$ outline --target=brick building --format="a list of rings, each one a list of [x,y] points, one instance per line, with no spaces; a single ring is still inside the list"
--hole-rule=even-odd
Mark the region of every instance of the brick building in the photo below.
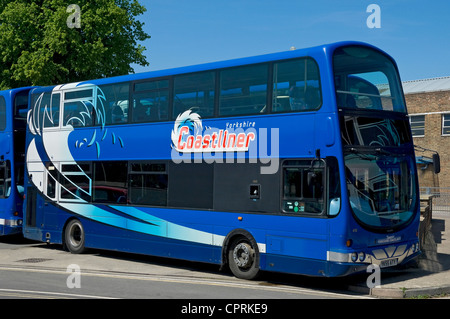
[[[437,78],[403,82],[403,86],[414,139],[414,145],[439,152],[441,160],[441,172],[437,175],[433,173],[434,168],[431,159],[433,152],[429,151],[422,152],[416,149],[416,154],[420,187],[450,187],[450,76]]]

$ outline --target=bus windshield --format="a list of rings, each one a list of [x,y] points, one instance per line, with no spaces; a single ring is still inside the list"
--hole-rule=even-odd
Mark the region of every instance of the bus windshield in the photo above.
[[[369,228],[383,230],[391,230],[407,223],[414,214],[415,200],[415,183],[414,166],[410,156],[396,155],[361,153],[352,153],[345,156],[347,186],[350,201],[350,205],[357,220]]]
[[[396,68],[390,58],[379,52],[366,47],[354,46],[347,46],[336,50],[333,57],[334,72],[337,104],[339,108],[360,109],[379,110],[401,112],[406,113],[405,103],[403,97],[398,74]]]

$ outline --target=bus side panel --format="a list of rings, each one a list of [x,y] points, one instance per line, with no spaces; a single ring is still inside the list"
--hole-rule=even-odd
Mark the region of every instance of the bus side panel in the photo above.
[[[26,218],[27,224],[24,229],[24,234],[26,238],[52,243],[60,244],[64,243],[64,227],[70,219],[77,218],[82,222],[85,232],[85,247],[134,253],[212,263],[219,263],[221,247],[178,239],[176,237],[182,238],[182,234],[172,234],[173,231],[177,231],[176,226],[170,223],[157,221],[149,219],[146,223],[155,225],[154,227],[161,228],[163,232],[158,232],[159,236],[140,232],[136,226],[137,221],[132,219],[119,216],[105,218],[99,214],[86,217],[59,207],[54,203],[45,200],[41,194],[35,190],[27,189],[28,196],[26,212]],[[87,207],[92,205],[86,204],[80,204],[77,211],[82,214],[83,206]],[[110,209],[103,205],[99,205],[106,209]],[[214,226],[208,226],[211,230]],[[168,235],[174,237],[169,239]]]

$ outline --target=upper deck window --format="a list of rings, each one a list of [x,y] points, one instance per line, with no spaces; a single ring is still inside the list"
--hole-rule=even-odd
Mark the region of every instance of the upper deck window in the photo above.
[[[268,64],[256,64],[258,65],[243,66],[235,68],[226,69],[221,72],[220,89],[219,116],[241,115],[266,113],[268,73]]]
[[[174,92],[173,113],[173,117],[176,118],[181,113],[187,110],[191,110],[203,117],[210,117],[214,116],[215,72],[205,72],[201,73],[197,73],[185,75],[179,75],[174,78]]]
[[[372,49],[360,46],[348,46],[336,50],[333,57],[337,104],[339,108],[382,110],[387,111],[406,112],[405,104],[402,93],[400,80],[395,66],[392,60],[383,54]]]
[[[151,80],[144,82],[139,82],[135,84],[132,102],[132,123],[153,122],[167,120],[169,119],[168,113],[169,113],[169,80]]]
[[[273,93],[273,101],[272,112],[278,112],[303,111],[317,110],[321,105],[321,98],[319,74],[319,70],[317,64],[310,58],[304,58],[293,60],[280,62],[274,64],[273,77],[274,82]]]

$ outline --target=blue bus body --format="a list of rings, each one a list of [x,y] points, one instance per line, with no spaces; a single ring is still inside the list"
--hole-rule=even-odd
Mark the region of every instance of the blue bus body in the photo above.
[[[24,184],[24,157],[26,116],[28,107],[28,93],[31,88],[21,88],[9,90],[0,91],[0,235],[22,234],[22,220]]]
[[[243,278],[253,278],[261,270],[320,276],[342,276],[366,270],[371,263],[386,267],[403,264],[418,256],[419,200],[412,139],[395,62],[383,52],[367,44],[355,42],[343,42],[306,49],[235,60],[36,89],[30,93],[26,153],[24,237],[64,245],[72,252],[80,252],[86,247],[130,252],[219,264],[230,264],[234,274]],[[366,73],[368,66],[358,71],[355,59],[372,59],[370,66],[382,70],[370,73],[377,79],[386,73],[389,93],[383,80],[372,80]],[[140,105],[146,106],[146,111],[137,116]]]

